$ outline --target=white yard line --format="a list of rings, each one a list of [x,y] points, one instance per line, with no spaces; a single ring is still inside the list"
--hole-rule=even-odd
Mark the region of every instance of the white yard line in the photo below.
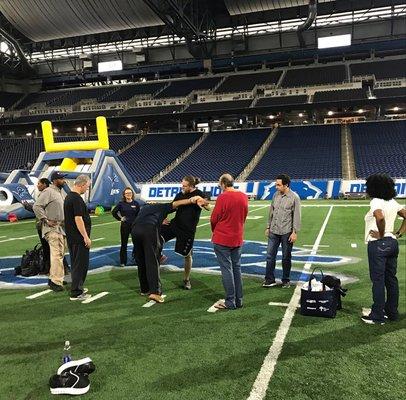
[[[109,222],[97,224],[92,224],[92,228],[94,227],[107,225],[112,224],[118,223],[121,221],[115,221],[117,220]]]
[[[264,206],[260,206],[254,209],[255,210],[251,210],[248,212],[254,212],[264,208],[269,207],[269,204],[268,204]],[[197,228],[205,226],[210,225],[210,222],[206,222],[208,223],[202,223],[204,224],[197,225]]]
[[[87,304],[99,299],[110,293],[108,292],[100,292],[99,294],[93,295],[89,298],[81,302],[83,304]]]
[[[270,204],[272,203],[268,202],[270,203],[259,207],[255,209],[250,211],[250,212],[254,212],[264,208],[270,207]]]
[[[18,240],[22,240],[34,237],[38,237],[38,236],[36,233],[35,235],[31,235],[22,237],[14,238],[15,237],[6,239],[3,240],[0,240],[0,243],[2,243],[10,241]]]
[[[158,303],[153,300],[151,300],[149,301],[143,305],[142,306],[142,307],[147,308],[154,306],[154,305]],[[167,297],[165,296],[167,295],[162,295],[163,298]]]
[[[21,222],[7,223],[0,223],[0,227],[7,227],[12,226],[14,227],[23,224],[31,223],[31,224],[35,225],[35,220],[33,219],[29,219],[31,220]]]
[[[312,247],[313,249],[313,245],[309,245],[305,244],[301,246],[306,247]],[[327,248],[331,246],[329,245],[319,245],[319,247],[326,247]]]
[[[250,393],[248,400],[262,400],[265,398],[267,389],[274,372],[275,367],[291,324],[299,302],[302,284],[299,279],[282,321],[279,327],[273,342],[257,376]],[[314,244],[310,254],[312,255],[316,255],[318,249],[323,235],[334,206],[331,205]],[[302,273],[309,271],[312,265],[312,262],[308,262],[304,265]]]
[[[208,222],[203,224],[197,225],[197,228],[205,226],[210,225],[210,222]]]
[[[272,302],[271,302],[269,302],[268,305],[273,306],[288,307],[289,305],[289,303]]]
[[[362,207],[370,207],[370,205],[368,204],[347,204],[349,205],[343,204],[333,204],[335,205],[327,204],[319,204],[321,205],[313,204],[303,204],[302,202],[301,207],[317,207],[315,208],[322,207]]]
[[[0,239],[6,238],[8,236],[0,236]]]
[[[94,242],[104,240],[106,239],[103,237],[101,238],[90,239],[93,241],[91,242]]]
[[[44,295],[48,293],[51,293],[52,291],[51,289],[47,289],[42,291],[26,297],[26,299],[34,299]]]

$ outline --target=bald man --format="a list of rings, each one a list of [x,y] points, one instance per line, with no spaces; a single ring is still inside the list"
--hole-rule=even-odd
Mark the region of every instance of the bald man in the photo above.
[[[223,310],[241,308],[243,295],[242,290],[241,265],[240,261],[243,241],[244,226],[248,211],[248,199],[246,195],[238,190],[234,189],[234,178],[229,174],[223,174],[219,180],[219,185],[223,192],[218,196],[215,207],[211,216],[212,241],[217,259],[219,263],[222,276],[223,285],[226,293],[224,301],[216,302],[215,307]]]

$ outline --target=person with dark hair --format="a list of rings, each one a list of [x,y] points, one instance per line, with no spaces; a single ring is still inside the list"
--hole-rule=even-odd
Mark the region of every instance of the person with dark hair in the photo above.
[[[48,188],[44,189],[32,208],[36,216],[41,222],[41,231],[42,235],[48,242],[50,250],[50,265],[48,285],[55,292],[63,291],[63,287],[65,271],[64,260],[66,245],[66,235],[64,227],[64,211],[63,209],[64,197],[62,189],[65,184],[65,175],[55,170],[51,175],[50,179],[53,183]]]
[[[366,179],[366,193],[371,198],[370,209],[365,217],[365,239],[367,247],[370,278],[372,282],[372,292],[373,304],[369,314],[362,316],[362,321],[369,324],[385,324],[385,317],[391,320],[398,320],[399,289],[396,275],[399,250],[397,239],[406,231],[406,210],[394,198],[396,194],[394,180],[385,174],[374,174]],[[397,215],[404,219],[401,226],[394,234],[394,226]],[[385,288],[386,290],[386,301],[385,298]]]
[[[184,264],[183,285],[184,289],[189,290],[191,289],[190,275],[193,261],[192,256],[194,239],[201,212],[201,208],[196,204],[187,204],[178,208],[174,218],[170,221],[165,219],[161,228],[161,235],[165,243],[176,238],[175,252],[184,257]],[[195,196],[199,196],[205,199],[205,194],[195,187],[199,183],[199,179],[189,175],[182,178],[182,191],[175,196],[174,201],[189,199]]]
[[[243,242],[244,226],[248,211],[248,198],[246,194],[234,189],[234,178],[229,174],[223,174],[218,181],[222,192],[218,197],[213,211],[211,217],[212,240],[215,254],[219,263],[222,276],[222,281],[225,292],[225,299],[217,302],[214,307],[221,310],[235,309],[243,307],[243,293],[241,271],[241,251]]]
[[[282,267],[283,271],[282,280],[282,288],[290,288],[291,254],[293,244],[297,239],[297,233],[300,229],[301,217],[301,210],[300,199],[298,195],[290,189],[290,177],[285,174],[281,174],[276,177],[275,185],[276,189],[270,206],[268,224],[264,233],[268,239],[268,244],[266,260],[266,270],[265,279],[262,285],[265,289],[277,285],[274,273],[276,265],[276,257],[280,243],[282,246]]]
[[[42,235],[42,222],[36,217],[36,227],[37,231],[42,247],[45,266],[45,270],[49,272],[50,266],[50,250],[49,245],[46,239]],[[40,196],[44,189],[48,188],[51,183],[47,178],[40,178],[37,183],[38,194],[37,198]],[[25,200],[22,204],[27,211],[33,212],[33,203],[29,203]]]
[[[149,299],[159,303],[163,303],[162,290],[159,275],[159,260],[161,255],[162,243],[160,236],[160,231],[163,221],[169,213],[174,212],[178,207],[196,203],[199,207],[208,206],[208,201],[199,196],[194,196],[187,199],[179,200],[168,203],[145,204],[140,210],[134,222],[132,230],[132,236],[133,244],[136,249],[135,257],[138,268],[138,273],[141,295],[148,295]]]
[[[112,212],[113,217],[121,222],[120,227],[121,244],[120,251],[120,266],[123,267],[127,264],[127,248],[129,235],[131,234],[132,225],[140,209],[140,206],[146,204],[141,200],[136,200],[134,197],[134,192],[130,187],[126,187],[122,193],[122,198],[120,202],[115,206]]]

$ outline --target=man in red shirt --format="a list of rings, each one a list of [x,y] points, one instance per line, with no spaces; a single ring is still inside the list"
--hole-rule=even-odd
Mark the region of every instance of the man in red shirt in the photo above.
[[[244,225],[248,211],[248,199],[245,194],[233,188],[234,180],[230,174],[223,174],[219,180],[219,185],[223,192],[218,196],[215,207],[211,216],[212,241],[214,246],[214,250],[221,269],[223,285],[226,293],[225,301],[216,302],[215,307],[219,309],[234,309],[242,307],[242,289],[241,266],[240,262],[243,239]]]

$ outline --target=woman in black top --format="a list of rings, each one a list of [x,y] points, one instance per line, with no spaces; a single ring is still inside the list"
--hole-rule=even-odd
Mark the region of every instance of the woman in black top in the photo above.
[[[121,237],[120,260],[120,266],[123,267],[127,264],[127,249],[128,239],[131,232],[132,225],[140,209],[140,206],[144,204],[144,202],[134,199],[134,193],[132,189],[127,186],[122,193],[122,199],[114,208],[112,212],[113,217],[120,221],[121,221],[120,231]]]

